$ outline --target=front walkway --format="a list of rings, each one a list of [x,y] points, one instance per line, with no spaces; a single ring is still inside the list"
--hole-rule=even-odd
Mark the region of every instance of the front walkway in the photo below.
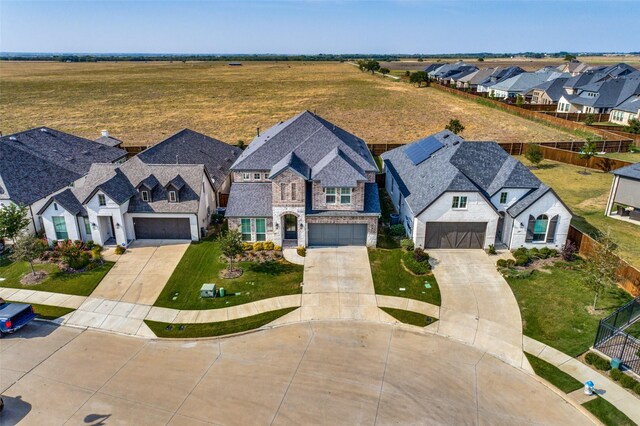
[[[439,321],[434,324],[439,334],[465,342],[491,354],[518,368],[526,368],[528,365],[522,351],[522,322],[518,304],[508,284],[497,271],[495,264],[497,256],[488,256],[483,250],[429,250],[433,265],[433,272],[437,280],[442,296]]]

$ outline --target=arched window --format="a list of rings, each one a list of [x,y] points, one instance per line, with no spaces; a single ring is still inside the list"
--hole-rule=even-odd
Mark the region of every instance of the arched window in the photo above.
[[[533,235],[533,242],[542,242],[546,241],[546,237],[548,229],[549,224],[549,220],[547,215],[543,214],[536,218],[534,226]]]

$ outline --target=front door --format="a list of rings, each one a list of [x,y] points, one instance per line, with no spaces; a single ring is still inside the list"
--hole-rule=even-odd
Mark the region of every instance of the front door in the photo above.
[[[496,242],[503,242],[503,235],[504,219],[505,215],[503,211],[498,214],[500,215],[498,221],[497,225],[496,238]]]
[[[285,218],[285,227],[284,225],[285,232],[284,239],[297,239],[297,217],[293,215],[285,215],[284,220]]]

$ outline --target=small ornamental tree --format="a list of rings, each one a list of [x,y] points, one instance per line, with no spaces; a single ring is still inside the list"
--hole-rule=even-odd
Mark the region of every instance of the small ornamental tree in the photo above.
[[[17,238],[27,227],[30,221],[27,215],[27,207],[23,205],[18,205],[14,203],[9,203],[8,205],[0,208],[0,237],[6,237],[11,239],[15,243]]]
[[[457,119],[451,119],[447,125],[446,124],[445,129],[450,131],[455,134],[458,134],[465,130],[465,126]]]
[[[640,134],[640,119],[633,118],[628,120],[628,132],[634,134]]]
[[[525,158],[531,162],[537,168],[544,158],[542,151],[537,144],[529,144],[525,153]]]
[[[240,232],[236,230],[228,230],[219,236],[218,239],[222,253],[228,258],[229,262],[229,271],[233,271],[233,259],[244,251],[243,245],[242,236]]]
[[[594,157],[597,153],[596,143],[590,139],[587,139],[581,150],[579,154],[579,158],[586,160],[584,169],[584,173],[587,174],[587,167],[590,159]]]
[[[569,62],[575,60],[576,58],[576,56],[571,54],[566,54],[564,58],[564,60]]]
[[[522,106],[524,103],[524,97],[520,94],[518,94],[516,98],[516,105],[518,106]]]
[[[415,84],[419,87],[421,87],[423,82],[427,83],[428,86],[429,78],[428,74],[424,71],[418,71],[413,73],[410,76],[410,83]]]
[[[46,244],[43,241],[32,235],[22,234],[14,240],[13,252],[11,256],[13,260],[28,262],[31,268],[32,274],[35,276],[36,272],[33,265],[33,261],[41,257],[46,248]]]
[[[598,239],[599,247],[586,260],[584,270],[587,276],[584,284],[594,291],[593,309],[596,309],[598,299],[602,292],[605,288],[615,286],[618,278],[618,271],[620,264],[620,260],[615,253],[617,248],[609,229]]]

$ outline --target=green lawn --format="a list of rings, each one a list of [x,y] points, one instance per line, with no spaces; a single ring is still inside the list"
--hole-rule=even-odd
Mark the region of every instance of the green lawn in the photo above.
[[[626,329],[625,330],[626,333],[639,339],[640,339],[640,319]]]
[[[435,277],[432,275],[416,276],[406,270],[401,263],[402,249],[394,249],[390,250],[377,248],[379,249],[369,249],[369,256],[374,284],[376,294],[410,298],[430,303],[439,306],[441,302],[440,292]],[[425,281],[431,285],[430,289],[425,288]],[[400,288],[406,289],[402,292]]]
[[[434,318],[415,312],[405,310],[383,307],[381,307],[382,310],[401,322],[404,323],[420,327],[424,327],[431,324],[437,320]]]
[[[630,162],[640,162],[640,152],[627,152],[625,153],[609,153],[602,156],[609,158],[617,159]]]
[[[582,383],[553,365],[528,353],[525,353],[526,356],[536,374],[546,380],[565,393],[569,393],[581,388],[583,386]]]
[[[544,160],[541,168],[531,168],[532,172],[545,183],[553,188],[563,201],[568,205],[575,215],[572,224],[584,232],[595,235],[610,228],[613,237],[619,247],[619,255],[636,267],[640,267],[640,225],[625,222],[605,216],[604,213],[613,178],[612,174],[590,169],[587,175],[582,174],[583,168],[562,163]],[[531,165],[524,157],[516,157],[527,165]]]
[[[229,264],[220,260],[221,252],[218,244],[215,240],[210,238],[190,245],[154,305],[177,309],[213,309],[233,306],[273,297],[301,293],[300,284],[303,280],[303,267],[283,261],[261,263],[253,262],[241,263],[240,267],[245,271],[241,277],[234,279],[220,279],[218,273]],[[223,298],[205,299],[200,298],[199,290],[204,283],[216,283],[218,287],[224,287],[228,296]]]
[[[631,299],[630,295],[620,288],[610,288],[599,298],[597,314],[590,314],[588,310],[593,301],[594,293],[583,284],[584,274],[579,270],[566,270],[559,266],[554,266],[549,269],[551,273],[535,271],[527,278],[506,278],[518,302],[522,316],[524,334],[553,347],[573,357],[577,356],[585,351],[593,344],[600,319]],[[578,269],[580,260],[573,263]]]
[[[607,426],[633,426],[636,424],[613,405],[607,401],[600,397],[596,398],[583,404],[583,406],[603,423]]]
[[[54,306],[37,304],[31,304],[33,308],[35,313],[38,314],[38,318],[42,319],[51,320],[58,318],[67,314],[74,311],[74,309]]]
[[[166,323],[145,320],[145,322],[158,337],[169,338],[194,338],[218,336],[236,333],[261,327],[290,312],[299,308],[293,307],[268,312],[248,317],[227,321],[211,323],[197,324],[172,324],[170,330],[166,329],[170,324]],[[181,331],[181,326],[184,327]]]
[[[6,278],[0,282],[0,287],[5,287],[44,291],[76,295],[86,296],[90,295],[95,288],[114,264],[113,262],[105,262],[102,266],[90,271],[78,273],[67,273],[59,271],[58,266],[48,263],[35,265],[36,270],[46,270],[49,274],[45,280],[39,284],[26,286],[20,283],[20,278],[27,273],[31,272],[29,264],[25,262],[15,262],[3,257],[0,261],[0,278]]]

